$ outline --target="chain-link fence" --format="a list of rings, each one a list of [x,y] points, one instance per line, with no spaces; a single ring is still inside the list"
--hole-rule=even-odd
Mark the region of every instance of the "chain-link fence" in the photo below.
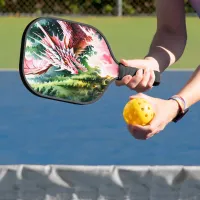
[[[155,13],[155,0],[0,0],[0,15],[11,14],[17,14],[34,15],[32,14],[41,15],[49,14],[60,15],[119,15],[117,16],[126,15],[132,15],[145,14],[149,15]],[[187,13],[194,13],[194,12],[187,0],[185,0],[185,8]]]

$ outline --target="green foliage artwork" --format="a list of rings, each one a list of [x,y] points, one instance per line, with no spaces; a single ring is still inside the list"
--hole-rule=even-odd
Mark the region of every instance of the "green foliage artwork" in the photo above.
[[[27,82],[32,89],[39,95],[50,97],[54,97],[61,100],[83,103],[90,102],[95,100],[102,95],[106,88],[117,74],[116,70],[118,66],[111,57],[109,50],[102,36],[97,31],[79,24],[48,18],[49,19],[40,19],[39,21],[35,21],[29,28],[26,34],[24,63],[23,64],[24,75]]]

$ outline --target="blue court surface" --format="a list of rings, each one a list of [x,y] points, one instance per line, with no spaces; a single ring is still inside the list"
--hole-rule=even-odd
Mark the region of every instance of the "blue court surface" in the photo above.
[[[200,165],[200,133],[199,129],[200,115],[200,104],[194,105],[182,121],[176,124],[172,123],[162,132],[149,140],[145,141],[135,140],[128,132],[122,116],[123,109],[130,95],[136,93],[125,87],[117,87],[112,83],[101,99],[93,104],[83,106],[70,104],[49,100],[35,96],[28,91],[23,85],[17,71],[13,72],[0,72],[0,91],[1,95],[0,102],[0,164],[51,164],[96,165]],[[188,71],[177,72],[167,71],[162,76],[162,84],[151,91],[148,94],[156,97],[167,98],[177,92],[189,78],[192,72]]]

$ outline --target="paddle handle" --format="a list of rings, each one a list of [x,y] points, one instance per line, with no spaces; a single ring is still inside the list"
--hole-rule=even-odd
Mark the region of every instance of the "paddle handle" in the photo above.
[[[119,67],[119,74],[117,80],[121,80],[124,76],[129,75],[134,76],[138,70],[138,68],[130,67],[126,67],[122,64],[120,62]],[[160,83],[160,72],[156,71],[154,71],[155,76],[155,80],[153,86],[158,86]]]

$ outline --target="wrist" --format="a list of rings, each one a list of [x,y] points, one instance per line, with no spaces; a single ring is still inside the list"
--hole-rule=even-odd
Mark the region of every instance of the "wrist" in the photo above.
[[[175,107],[174,108],[174,113],[176,113],[176,114],[173,119],[172,121],[176,122],[182,118],[188,111],[189,110],[187,106],[187,104],[184,98],[179,95],[175,95],[173,96],[168,99],[170,102],[175,101],[173,102],[176,103],[176,107]],[[175,105],[174,103],[174,107]],[[177,107],[178,105],[178,109]]]
[[[173,120],[180,112],[181,111],[180,106],[177,101],[173,100],[174,99],[169,99],[168,102],[169,102],[171,107],[173,111],[173,114],[171,115],[173,115],[171,120]]]
[[[159,72],[160,72],[159,63],[158,62],[155,58],[148,56],[149,57],[145,57],[144,59],[150,61],[153,69]]]
[[[168,67],[172,65],[172,64],[176,62],[176,59],[174,54],[170,51],[164,47],[162,46],[153,46],[155,47],[151,48],[148,54],[147,56],[146,54],[147,59],[149,57],[154,58],[157,62],[159,66],[159,71],[162,72]]]

